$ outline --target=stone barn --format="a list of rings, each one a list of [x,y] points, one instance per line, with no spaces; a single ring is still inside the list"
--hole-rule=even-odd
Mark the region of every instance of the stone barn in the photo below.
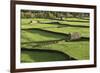
[[[70,40],[75,40],[80,39],[80,34],[78,32],[74,32],[70,34],[71,36],[70,35]]]

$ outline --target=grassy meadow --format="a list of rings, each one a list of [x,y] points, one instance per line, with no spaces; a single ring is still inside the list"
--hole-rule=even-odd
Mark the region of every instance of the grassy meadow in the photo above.
[[[89,58],[89,34],[90,36],[89,27],[89,16],[83,18],[75,17],[64,17],[64,19],[57,19],[49,18],[44,18],[41,14],[41,16],[40,18],[35,16],[33,17],[21,17],[21,62],[26,62],[24,63],[31,62],[40,62],[57,61],[62,61],[67,60],[65,61],[76,60],[88,60]],[[72,40],[68,39],[68,34],[71,33],[75,33],[73,32],[78,32],[80,34],[80,38],[76,40]],[[72,15],[76,15],[74,13],[74,11]],[[33,14],[35,14],[34,12],[33,10]],[[83,13],[82,13],[80,14],[85,14]],[[48,17],[50,17],[49,15]],[[55,17],[57,18],[57,16]],[[39,11],[38,12],[39,14]]]

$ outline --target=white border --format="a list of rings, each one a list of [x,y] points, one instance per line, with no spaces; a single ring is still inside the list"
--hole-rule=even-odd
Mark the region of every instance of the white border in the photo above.
[[[22,5],[18,4],[20,5],[16,5],[16,67],[17,69],[26,68],[33,68],[48,67],[53,67],[57,66],[55,67],[60,66],[70,66],[79,65],[83,65],[94,64],[94,32],[93,34],[94,28],[94,19],[93,15],[94,17],[94,13],[93,9],[78,8],[63,7],[56,7],[46,6],[42,6],[28,5]],[[90,13],[90,37],[91,35],[90,42],[90,49],[91,47],[90,52],[90,60],[86,60],[72,61],[64,61],[50,62],[46,62],[32,63],[20,63],[20,11],[21,9],[32,10],[38,10],[51,11],[55,11],[70,12],[79,12]]]

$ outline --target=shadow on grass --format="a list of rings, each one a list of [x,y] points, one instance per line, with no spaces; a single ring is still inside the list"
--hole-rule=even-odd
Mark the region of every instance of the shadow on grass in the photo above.
[[[67,24],[63,24],[59,22],[45,22],[47,23],[43,22],[40,24],[50,24],[57,25],[59,26],[55,28],[69,27],[76,27],[85,28],[89,28],[89,26],[79,25],[75,25]],[[49,28],[51,27],[46,27]],[[46,28],[45,26],[44,28]],[[82,23],[81,22],[81,24],[82,24]],[[43,27],[42,26],[42,28],[43,28]]]
[[[89,41],[89,37],[81,37],[80,39],[72,40],[68,41],[70,42],[79,41]]]
[[[50,19],[53,20],[63,21],[74,22],[83,22],[88,23],[89,21],[89,19],[79,18],[83,20],[73,20],[61,19],[63,20],[59,19]],[[73,18],[73,17],[72,16],[72,18]]]
[[[25,29],[20,29],[26,31],[37,34],[49,37],[59,37],[57,36],[62,37],[63,37],[63,38],[67,36],[68,36],[68,34],[57,32],[46,30],[38,28],[29,28]]]
[[[40,44],[38,45],[36,46],[38,46],[41,44],[42,45],[54,44],[64,40],[64,41],[68,42],[72,42],[76,41],[74,42],[79,41],[89,41],[89,37],[81,37],[80,39],[72,40],[68,40],[68,41],[65,39],[54,40],[42,41],[30,42],[23,42],[20,44],[34,44],[32,43]]]
[[[31,49],[25,48],[21,48],[21,56],[22,54],[21,58],[21,62],[42,62],[55,61],[63,61],[76,60],[75,58],[71,57],[68,55],[60,51],[55,50],[51,50],[37,49]],[[30,57],[30,60],[26,59],[28,58],[24,59],[22,59],[26,56],[24,56],[25,54],[29,56],[27,57]]]

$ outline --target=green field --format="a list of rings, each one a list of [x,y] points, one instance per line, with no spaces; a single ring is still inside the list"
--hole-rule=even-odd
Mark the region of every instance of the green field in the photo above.
[[[67,56],[75,59],[76,60],[85,60],[89,59],[89,23],[89,19],[85,20],[87,19],[74,18],[75,17],[71,18],[66,18],[63,20],[57,20],[41,18],[21,18],[21,48],[23,49],[24,47],[24,51],[22,49],[21,53],[21,62],[40,62],[53,61],[57,61],[68,60],[69,62],[69,58],[67,58]],[[67,35],[69,33],[75,33],[73,32],[77,32],[79,33],[81,37],[88,38],[88,39],[85,39],[81,38],[77,40],[73,41],[74,40],[70,40],[66,41]],[[44,52],[38,51],[33,51],[35,50],[46,50],[57,51],[61,52],[65,54],[64,56],[60,53],[53,52],[49,52],[49,53],[45,51]],[[33,21],[31,24],[30,21]],[[27,51],[30,50],[32,51]]]

